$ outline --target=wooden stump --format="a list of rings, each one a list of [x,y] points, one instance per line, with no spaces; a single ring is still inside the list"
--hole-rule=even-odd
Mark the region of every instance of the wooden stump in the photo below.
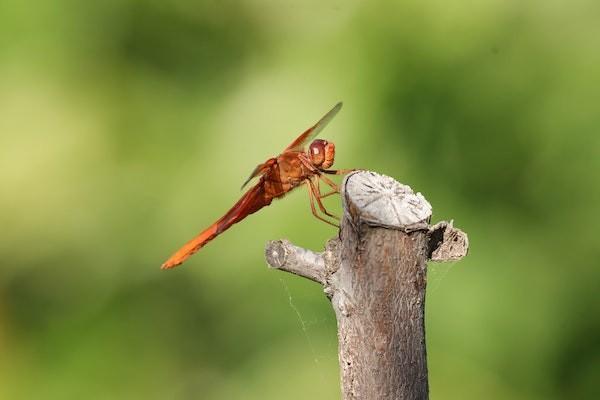
[[[297,247],[284,240],[269,242],[266,249],[267,262],[272,267],[296,274],[321,283],[334,308],[338,325],[339,355],[343,400],[428,399],[428,387],[424,319],[427,260],[443,261],[460,259],[466,255],[468,248],[467,235],[445,221],[430,227],[431,206],[421,194],[389,177],[366,171],[359,171],[347,175],[342,186],[342,198],[344,210],[339,237],[328,241],[325,252],[317,253]]]

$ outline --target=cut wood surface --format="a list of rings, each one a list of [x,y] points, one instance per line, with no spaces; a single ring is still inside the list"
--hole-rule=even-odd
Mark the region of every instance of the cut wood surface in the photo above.
[[[267,244],[266,259],[271,267],[302,276],[321,284],[334,309],[338,325],[339,357],[343,400],[428,399],[428,382],[424,322],[427,261],[453,261],[464,257],[469,249],[467,235],[453,226],[452,222],[443,222],[429,226],[432,208],[423,195],[389,177],[368,171],[358,171],[345,176],[341,192],[344,211],[339,237],[328,241],[323,252],[315,252],[298,247],[285,240],[272,241]]]

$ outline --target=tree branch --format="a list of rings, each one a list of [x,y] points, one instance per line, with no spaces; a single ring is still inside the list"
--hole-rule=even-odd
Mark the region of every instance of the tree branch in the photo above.
[[[448,261],[454,261],[462,259],[468,252],[469,244],[467,234],[458,229],[453,227],[453,221],[448,222],[442,221],[433,226],[429,230],[430,240],[429,259],[433,261],[443,262]]]
[[[267,262],[271,268],[278,269],[304,277],[321,284],[325,284],[325,261],[322,253],[316,253],[312,251],[298,247],[285,240],[274,240],[267,243],[265,251],[265,255]]]

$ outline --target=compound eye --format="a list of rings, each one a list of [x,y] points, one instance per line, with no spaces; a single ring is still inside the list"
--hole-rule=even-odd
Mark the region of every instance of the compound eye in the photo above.
[[[325,160],[325,156],[326,154],[325,150],[327,143],[326,141],[319,139],[312,141],[309,147],[309,155],[312,163],[317,167],[321,166]]]

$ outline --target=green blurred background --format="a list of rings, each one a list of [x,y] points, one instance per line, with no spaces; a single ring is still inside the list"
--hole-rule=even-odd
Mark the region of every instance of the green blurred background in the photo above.
[[[338,168],[360,167],[388,174],[424,193],[434,208],[434,220],[451,219],[469,234],[472,250],[463,262],[430,266],[427,317],[431,399],[597,399],[600,370],[599,242],[600,166],[600,4],[596,1],[346,1],[172,1],[110,0],[101,2],[4,0],[0,12],[0,399],[339,399],[335,317],[319,285],[266,268],[262,253],[266,240],[284,237],[318,251],[335,230],[311,217],[306,193],[300,190],[240,223],[175,271],[160,271],[159,266],[169,254],[227,210],[240,196],[239,186],[256,164],[277,153],[339,100],[346,106],[321,136],[336,142]],[[328,199],[328,205],[339,212],[339,199]]]

